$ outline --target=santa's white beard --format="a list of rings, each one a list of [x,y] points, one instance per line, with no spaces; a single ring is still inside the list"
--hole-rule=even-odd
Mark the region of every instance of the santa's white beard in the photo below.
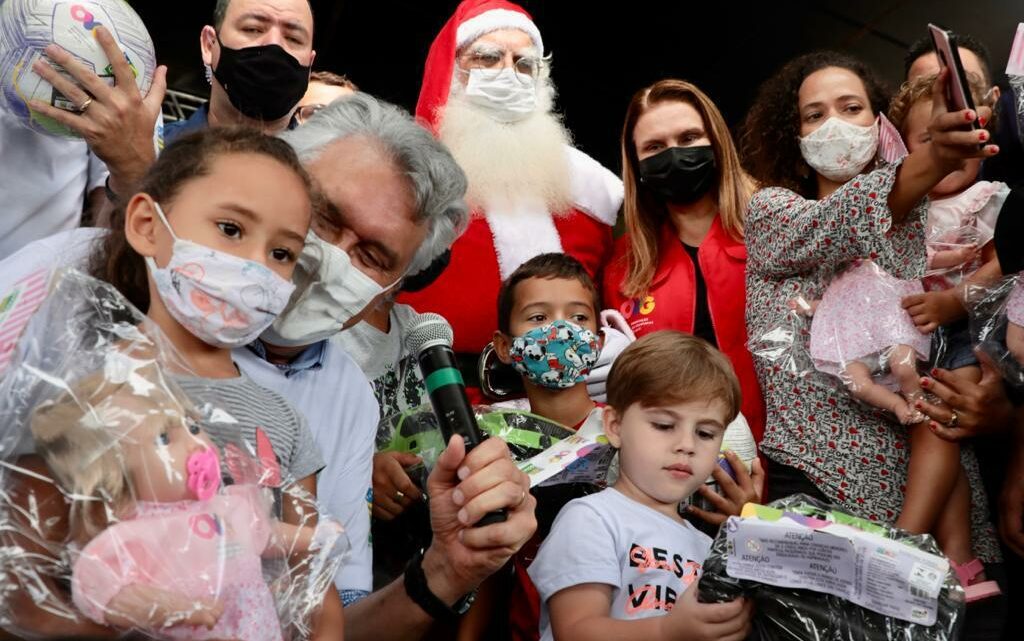
[[[569,164],[566,148],[572,141],[559,118],[550,111],[550,99],[540,99],[537,111],[521,121],[510,123],[498,122],[468,101],[456,89],[449,98],[441,119],[439,135],[468,177],[467,202],[473,207],[505,209],[527,207],[542,207],[549,213],[565,213],[572,205]]]

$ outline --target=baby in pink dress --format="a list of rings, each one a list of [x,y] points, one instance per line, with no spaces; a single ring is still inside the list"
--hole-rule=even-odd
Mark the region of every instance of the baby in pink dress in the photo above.
[[[109,372],[86,377],[57,399],[40,404],[30,421],[37,448],[66,494],[97,499],[74,501],[71,514],[72,542],[83,546],[72,558],[72,600],[82,613],[98,623],[121,628],[136,628],[159,638],[277,640],[284,638],[275,600],[264,577],[262,559],[330,548],[341,527],[292,526],[273,518],[266,490],[254,483],[222,487],[218,451],[196,421],[183,394],[153,365],[144,365],[119,381],[109,380]]]

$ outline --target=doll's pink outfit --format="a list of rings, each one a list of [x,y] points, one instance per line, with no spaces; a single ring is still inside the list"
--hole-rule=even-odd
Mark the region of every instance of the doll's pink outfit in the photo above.
[[[104,624],[109,602],[124,588],[132,584],[144,584],[197,599],[211,598],[223,602],[224,611],[214,628],[186,625],[179,625],[152,632],[166,638],[209,639],[235,638],[250,641],[281,641],[282,633],[273,598],[262,573],[261,555],[268,545],[271,537],[269,505],[256,485],[228,486],[208,501],[185,501],[170,503],[137,502],[134,516],[109,527],[87,544],[74,563],[72,571],[72,594],[75,605],[92,620]]]
[[[869,260],[859,260],[831,282],[813,314],[809,350],[817,369],[837,376],[853,361],[880,355],[894,345],[907,345],[913,348],[919,359],[928,359],[931,338],[920,333],[901,303],[903,297],[923,293],[921,282],[898,280]]]

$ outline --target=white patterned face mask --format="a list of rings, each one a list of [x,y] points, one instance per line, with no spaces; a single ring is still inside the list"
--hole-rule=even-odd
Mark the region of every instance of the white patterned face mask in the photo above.
[[[159,204],[154,203],[158,216],[174,239],[171,258],[165,268],[158,267],[153,257],[146,257],[145,262],[154,280],[160,297],[171,316],[187,330],[207,344],[222,348],[236,348],[252,342],[268,327],[285,307],[295,286],[261,263],[241,258],[177,237],[167,220]]]
[[[860,173],[875,157],[878,146],[879,135],[878,120],[869,126],[859,126],[833,116],[812,133],[799,139],[800,150],[805,161],[818,173],[834,182],[846,182]]]

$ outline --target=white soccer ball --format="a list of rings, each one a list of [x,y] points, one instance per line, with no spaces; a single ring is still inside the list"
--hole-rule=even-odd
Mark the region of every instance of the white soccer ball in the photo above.
[[[40,58],[46,59],[42,49],[52,43],[59,45],[110,85],[114,84],[113,69],[93,31],[101,25],[108,29],[121,48],[135,75],[136,83],[144,95],[151,85],[156,65],[156,56],[151,38],[141,19],[125,0],[0,0],[0,109],[14,115],[16,120],[36,131],[66,137],[78,137],[75,132],[30,108],[30,101],[37,100],[72,112],[78,107],[32,70],[33,63]]]

